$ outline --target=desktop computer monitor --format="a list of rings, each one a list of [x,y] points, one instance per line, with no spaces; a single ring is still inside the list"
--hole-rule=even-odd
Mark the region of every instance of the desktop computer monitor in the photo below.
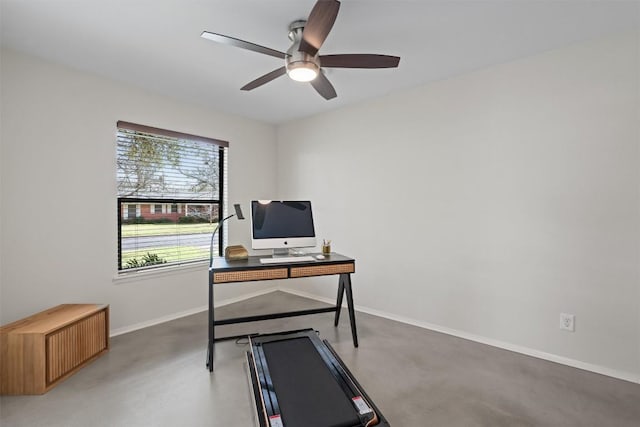
[[[273,249],[275,255],[288,255],[289,249],[316,246],[316,238],[310,201],[264,201],[252,200],[251,209],[252,249]]]

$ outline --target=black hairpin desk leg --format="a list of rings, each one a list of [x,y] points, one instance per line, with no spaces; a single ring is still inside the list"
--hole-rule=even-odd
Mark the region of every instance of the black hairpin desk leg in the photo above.
[[[213,283],[213,273],[209,271],[209,292],[208,305],[209,303],[208,312],[208,340],[207,355],[206,366],[210,372],[213,372],[213,358],[215,335],[214,322],[214,318]]]
[[[340,275],[338,292],[336,306],[336,312],[334,325],[337,327],[339,322],[341,307],[344,293],[346,292],[348,310],[353,341],[355,347],[358,347],[358,342],[353,297],[350,274],[344,273]]]
[[[343,275],[342,273],[339,277],[339,285],[337,295],[336,307],[336,311],[334,325],[336,327],[338,326],[340,317],[344,293],[344,286]]]

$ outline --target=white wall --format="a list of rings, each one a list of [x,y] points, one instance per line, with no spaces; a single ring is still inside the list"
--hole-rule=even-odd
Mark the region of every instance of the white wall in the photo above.
[[[3,49],[1,59],[1,193],[2,197],[0,271],[1,322],[6,323],[59,303],[90,302],[111,304],[111,329],[117,330],[203,307],[207,305],[207,275],[205,266],[175,274],[115,283],[117,235],[115,165],[115,143],[116,121],[123,120],[226,140],[230,142],[229,167],[229,203],[246,203],[254,193],[273,193],[276,188],[275,159],[275,130],[273,126],[209,110],[147,93],[138,89]],[[216,292],[217,300],[229,300],[245,294],[264,290],[275,284],[246,284],[242,286],[220,285]],[[230,221],[229,243],[250,246],[248,221]]]
[[[626,34],[554,51],[434,83],[400,94],[278,127],[278,187],[282,198],[311,198],[320,238],[332,238],[334,250],[357,258],[354,289],[357,306],[393,317],[571,363],[636,381],[640,380],[640,251],[639,34]],[[295,290],[334,299],[333,280],[318,279],[314,284],[298,283]],[[559,331],[560,312],[576,315],[576,333]]]

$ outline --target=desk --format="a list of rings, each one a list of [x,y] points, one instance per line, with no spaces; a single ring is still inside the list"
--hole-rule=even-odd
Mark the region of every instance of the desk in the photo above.
[[[354,305],[350,275],[355,272],[355,259],[331,252],[325,259],[302,262],[294,262],[271,264],[260,264],[260,256],[252,256],[244,260],[229,261],[224,258],[214,258],[212,266],[209,270],[209,280],[208,325],[209,331],[206,367],[213,372],[213,363],[214,343],[218,341],[243,337],[251,334],[236,336],[215,338],[215,326],[314,314],[329,312],[335,312],[334,326],[338,326],[343,298],[346,294],[351,329],[354,346],[358,347]],[[252,316],[216,320],[214,305],[214,285],[224,283],[288,279],[321,276],[339,275],[337,299],[335,306],[323,308],[283,312]]]

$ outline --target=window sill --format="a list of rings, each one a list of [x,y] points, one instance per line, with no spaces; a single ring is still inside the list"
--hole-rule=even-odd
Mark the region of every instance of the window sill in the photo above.
[[[162,267],[146,270],[118,272],[112,279],[112,283],[117,285],[132,282],[151,279],[159,277],[164,277],[188,272],[201,271],[205,274],[208,268],[208,261],[197,261],[199,262]]]

